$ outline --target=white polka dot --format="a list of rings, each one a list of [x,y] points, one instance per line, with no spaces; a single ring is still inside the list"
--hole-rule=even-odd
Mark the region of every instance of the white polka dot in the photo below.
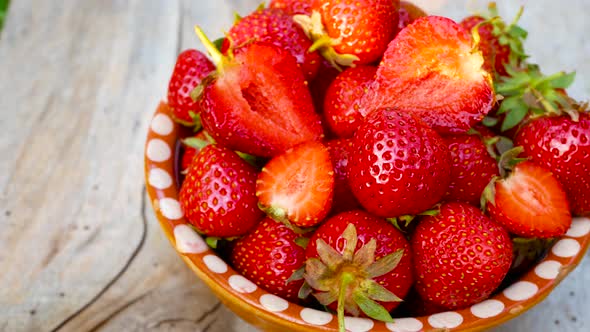
[[[486,300],[477,304],[473,305],[470,309],[473,315],[479,318],[487,318],[494,317],[500,314],[504,310],[505,306],[503,302],[493,299],[489,299],[491,300]]]
[[[171,220],[178,220],[184,216],[180,203],[176,200],[171,198],[162,198],[159,202],[159,207],[161,212],[163,216]]]
[[[151,139],[148,143],[146,150],[147,157],[151,160],[155,162],[162,162],[168,160],[171,156],[171,150],[167,143],[160,139]]]
[[[182,253],[192,253],[196,254],[201,253],[207,251],[208,247],[204,240],[190,227],[184,224],[180,224],[174,228],[174,234],[176,246],[178,251]]]
[[[562,239],[553,246],[552,251],[556,256],[564,258],[568,257],[572,257],[578,254],[581,248],[579,242],[573,239]]]
[[[459,313],[450,311],[452,312],[444,312],[432,315],[428,317],[428,321],[431,326],[435,328],[453,328],[457,327],[463,323],[463,317]]]
[[[503,293],[508,299],[515,301],[521,301],[526,300],[532,297],[537,293],[539,289],[537,285],[533,283],[526,281],[520,281],[513,284],[504,290]]]
[[[307,323],[314,325],[319,325],[319,326],[328,324],[333,318],[332,314],[325,312],[313,309],[308,308],[304,308],[300,313],[300,318]]]
[[[210,270],[215,273],[220,274],[227,272],[228,268],[227,264],[220,258],[218,256],[214,255],[205,255],[207,256],[203,257],[203,261],[208,268]]]
[[[413,318],[396,318],[393,323],[387,323],[386,326],[390,331],[397,332],[417,332],[423,330],[423,324],[420,320]]]
[[[344,318],[345,322],[345,327],[347,331],[354,332],[364,332],[368,331],[372,329],[374,325],[374,323],[372,320],[364,318],[350,317],[348,316]]]
[[[572,224],[570,228],[566,234],[566,236],[578,238],[587,235],[590,231],[590,219],[581,217],[577,218],[573,218]]]
[[[555,279],[558,275],[562,264],[556,261],[552,260],[548,260],[541,263],[536,266],[534,270],[536,275],[543,279],[550,280]]]
[[[149,171],[148,179],[148,183],[152,186],[158,189],[166,189],[172,185],[172,178],[169,173],[162,169],[158,168],[154,168]]]
[[[240,293],[252,293],[257,290],[257,285],[252,282],[244,277],[240,275],[231,275],[228,280],[229,284],[232,288]]]
[[[171,119],[167,115],[163,114],[158,114],[152,119],[151,126],[152,130],[156,133],[160,135],[165,136],[171,133],[173,129],[173,123]]]
[[[277,296],[270,294],[265,294],[261,296],[259,300],[263,307],[272,312],[281,312],[287,309],[289,305],[289,303],[285,300]]]

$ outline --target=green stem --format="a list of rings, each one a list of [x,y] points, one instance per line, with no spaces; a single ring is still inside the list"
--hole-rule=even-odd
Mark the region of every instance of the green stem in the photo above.
[[[212,58],[213,62],[217,68],[218,72],[222,72],[223,70],[224,64],[226,61],[223,55],[207,37],[202,30],[197,24],[194,29],[196,34],[209,54]]]
[[[344,272],[341,276],[341,282],[339,291],[337,311],[339,330],[339,332],[346,332],[344,320],[344,316],[345,298],[347,292],[348,286],[354,279],[354,275],[348,272]]]

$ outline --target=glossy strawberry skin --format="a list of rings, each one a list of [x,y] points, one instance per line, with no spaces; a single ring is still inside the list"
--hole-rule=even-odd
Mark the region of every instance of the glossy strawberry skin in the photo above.
[[[505,67],[509,62],[511,50],[508,45],[501,45],[499,39],[493,33],[493,26],[490,24],[482,24],[478,29],[478,31],[480,38],[479,48],[485,60],[484,67],[487,71],[492,72],[494,71],[500,75],[504,76],[507,75]],[[461,21],[460,25],[470,32],[477,25],[485,21],[484,17],[476,16],[470,16]]]
[[[494,99],[494,94],[490,74],[482,68],[483,58],[481,54],[472,52],[473,47],[470,34],[458,24],[447,18],[435,16],[428,16],[420,18],[401,31],[389,45],[379,66],[375,82],[363,97],[360,110],[364,116],[379,108],[388,107],[397,107],[413,114],[440,133],[445,134],[466,132],[477,123],[491,110]]]
[[[312,9],[320,13],[328,36],[334,40],[340,40],[338,44],[333,45],[335,51],[340,54],[351,54],[360,58],[354,64],[368,64],[379,59],[397,32],[398,16],[397,8],[399,4],[399,0],[362,0],[352,1],[330,0],[319,0],[313,2]]]
[[[579,122],[574,122],[567,115],[556,117],[542,117],[531,121],[523,126],[519,131],[515,139],[515,144],[523,147],[525,155],[529,157],[536,163],[550,170],[563,185],[568,197],[573,214],[590,216],[590,113],[580,113]]]
[[[334,190],[331,214],[335,214],[360,208],[360,205],[351,190],[348,180],[348,167],[349,159],[352,153],[352,139],[335,139],[327,142],[326,145],[329,151],[333,167],[334,167]]]
[[[366,210],[376,215],[384,217],[393,217],[423,212],[441,200],[447,190],[450,178],[450,158],[448,149],[441,137],[418,119],[408,113],[390,108],[386,108],[370,114],[355,133],[352,151],[356,152],[349,157],[349,182],[356,197]]]
[[[236,153],[228,149],[214,145],[208,145],[197,154],[190,167],[181,188],[179,195],[179,200],[187,220],[201,232],[209,236],[224,237],[233,237],[247,234],[262,219],[263,213],[258,208],[255,193],[256,170],[239,157]]]
[[[200,150],[194,147],[188,146],[185,144],[182,145],[183,149],[183,152],[181,160],[181,166],[180,171],[183,172],[187,172],[195,156],[197,155]],[[199,139],[207,142],[207,138],[204,131],[200,130],[195,136],[194,134],[194,138]]]
[[[499,176],[499,171],[496,160],[491,157],[480,137],[476,135],[465,135],[447,136],[443,138],[448,147],[451,158],[451,180],[444,199],[448,201],[460,201],[469,203],[475,206],[479,206],[482,193],[485,188],[494,176]]]
[[[262,157],[273,157],[300,143],[322,139],[322,130],[320,117],[315,113],[308,88],[295,60],[288,52],[267,44],[251,43],[237,50],[233,61],[225,67],[223,71],[213,83],[205,88],[202,100],[203,111],[201,117],[204,128],[218,143],[231,149]]]
[[[501,283],[510,268],[513,256],[511,239],[507,231],[485,215],[478,209],[468,204],[452,202],[443,204],[437,216],[429,216],[421,220],[412,236],[411,243],[414,256],[414,270],[417,278],[416,289],[424,300],[451,310],[463,308],[486,299]]]
[[[237,242],[233,248],[230,258],[232,264],[235,269],[250,280],[271,293],[293,302],[299,302],[298,292],[303,284],[303,280],[287,282],[294,272],[304,266],[305,260],[305,249],[296,243],[296,239],[302,237],[283,224],[265,217],[255,229]]]
[[[421,17],[427,16],[426,12],[425,12],[420,8],[414,4],[408,1],[400,1],[399,13],[398,28],[400,31],[407,26],[412,23],[416,20]]]
[[[345,70],[337,76],[331,84],[327,91],[324,102],[324,113],[331,130],[339,137],[344,138],[352,137],[357,128],[363,120],[363,116],[359,112],[360,104],[359,106],[360,99],[374,79],[376,71],[376,67],[370,66],[356,66]]]
[[[412,256],[409,243],[402,233],[389,223],[366,212],[358,210],[341,213],[330,218],[316,230],[312,236],[306,249],[306,259],[318,257],[316,240],[321,239],[340,253],[343,253],[345,242],[342,235],[348,224],[354,224],[358,235],[357,251],[372,239],[376,240],[375,260],[378,260],[401,249],[403,253],[400,263],[390,272],[373,279],[402,299],[407,295],[414,281],[414,276],[412,272]],[[378,302],[390,311],[398,306],[401,302]],[[335,302],[329,308],[336,309]]]
[[[190,93],[201,83],[202,79],[215,70],[213,63],[202,53],[192,48],[181,53],[178,58],[172,75],[169,83],[168,92],[168,100],[169,106],[173,109],[173,113],[176,120],[184,124],[192,125],[194,122],[189,113],[192,112],[196,114],[200,113],[200,104],[191,98]]]
[[[228,40],[232,40],[232,47],[239,47],[246,43],[257,41],[272,44],[279,48],[289,51],[290,54],[295,57],[306,79],[312,79],[316,75],[320,65],[321,57],[317,52],[307,52],[312,44],[303,31],[293,20],[292,16],[282,10],[268,8],[257,10],[244,17],[230,29],[221,50],[225,54],[230,46]]]
[[[505,227],[512,233],[524,237],[550,238],[564,235],[571,225],[572,219],[566,194],[562,186],[550,171],[530,161],[526,161],[516,165],[511,174],[506,178],[495,183],[495,190],[494,201],[487,204],[487,208],[492,218],[493,218]]]
[[[284,11],[290,15],[302,14],[309,15],[311,14],[311,8],[312,0],[271,0],[269,4],[269,8],[280,9]]]

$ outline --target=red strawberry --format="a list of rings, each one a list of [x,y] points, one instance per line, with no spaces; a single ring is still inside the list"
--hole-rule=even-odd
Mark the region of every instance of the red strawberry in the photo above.
[[[307,80],[316,76],[320,63],[320,55],[316,52],[309,52],[312,43],[301,28],[293,20],[292,16],[281,10],[266,8],[264,9],[259,9],[241,19],[232,27],[228,33],[222,48],[224,54],[230,46],[229,41],[230,39],[233,47],[239,47],[247,43],[254,41],[258,41],[268,43],[285,50],[295,57]]]
[[[572,219],[567,198],[562,186],[550,171],[532,162],[526,161],[515,166],[512,172],[507,178],[495,182],[495,193],[491,194],[487,208],[492,218],[506,227],[510,232],[522,237],[532,237],[549,238],[563,235],[570,227]]]
[[[334,65],[349,66],[353,64],[359,65],[372,63],[380,58],[397,31],[399,0],[361,0],[351,1],[329,0],[317,0],[312,3],[312,12],[310,16],[297,15],[293,18],[300,24],[314,42],[314,48],[318,48],[324,57]]]
[[[404,235],[389,223],[362,211],[352,211],[339,214],[326,221],[313,235],[306,250],[307,259],[304,277],[320,303],[338,311],[340,329],[344,332],[344,312],[357,317],[361,313],[377,320],[392,321],[388,312],[396,307],[409,291],[413,282],[412,263],[410,247]]]
[[[217,64],[217,78],[204,89],[202,99],[203,109],[201,118],[204,127],[218,143],[231,149],[262,157],[272,157],[298,144],[308,141],[319,140],[322,136],[322,129],[319,116],[314,112],[312,101],[304,78],[294,58],[286,51],[271,45],[258,43],[250,43],[236,50],[235,57],[225,57],[220,54],[198,28],[198,34]]]
[[[168,102],[173,111],[174,118],[180,123],[189,126],[195,125],[195,122],[190,113],[199,114],[201,109],[198,103],[191,98],[190,94],[201,82],[207,76],[216,69],[213,63],[202,53],[192,48],[181,53],[178,57],[168,88]]]
[[[270,0],[269,7],[271,8],[284,10],[287,14],[292,15],[300,14],[311,15],[311,0]]]
[[[443,204],[438,215],[425,217],[418,225],[411,239],[411,244],[414,256],[414,271],[417,278],[416,289],[424,300],[449,309],[463,308],[486,299],[501,283],[510,268],[513,256],[511,238],[506,230],[483,214],[480,210],[468,204],[452,202]]]
[[[414,4],[408,1],[400,1],[399,14],[398,28],[400,31],[407,26],[412,23],[416,20],[421,17],[427,16],[426,12],[425,12],[420,8]]]
[[[358,126],[363,121],[363,117],[359,111],[359,103],[360,99],[374,79],[377,68],[370,66],[358,66],[353,68],[348,68],[337,76],[328,89],[324,101],[324,113],[331,130],[338,136],[344,138],[352,137]]]
[[[322,123],[326,138],[335,137],[335,134],[331,132],[328,122],[326,118],[326,114],[323,109],[324,107],[324,100],[330,85],[340,73],[340,71],[332,66],[326,59],[322,59],[318,73],[314,79],[309,84],[309,88],[313,101],[316,112],[322,115]]]
[[[348,165],[352,147],[352,139],[335,139],[325,143],[328,149],[330,154],[332,164],[334,168],[334,188],[333,201],[331,213],[334,214],[339,213],[344,211],[348,211],[360,208],[360,205],[353,194],[348,181]]]
[[[479,207],[481,194],[494,176],[499,176],[499,171],[497,162],[488,152],[486,146],[482,140],[478,135],[474,135],[462,134],[463,135],[449,136],[443,138],[449,149],[451,158],[451,180],[447,191],[444,198],[448,201],[461,201],[469,203]]]
[[[209,236],[222,237],[233,237],[246,234],[262,219],[263,213],[258,209],[255,191],[257,173],[255,169],[238,156],[234,151],[214,145],[208,145],[197,154],[190,167],[180,190],[179,199],[186,218],[193,225],[201,232]]]
[[[480,52],[474,52],[470,33],[448,18],[433,16],[420,18],[400,32],[390,44],[378,69],[375,82],[363,98],[361,105],[361,113],[365,116],[375,110],[384,107],[396,107],[410,112],[441,133],[464,133],[483,118],[491,109],[494,99],[494,93],[489,73],[482,68],[483,58]]]
[[[230,258],[232,264],[236,270],[259,286],[276,295],[294,302],[299,301],[298,293],[303,283],[303,279],[291,281],[289,279],[295,271],[303,267],[305,263],[305,249],[297,243],[297,239],[302,237],[283,224],[266,217],[254,230],[235,243]]]
[[[450,159],[448,149],[440,136],[433,130],[409,113],[386,107],[370,114],[356,132],[352,149],[355,153],[349,157],[349,183],[354,194],[366,210],[382,217],[395,217],[423,212],[439,202],[447,190],[450,178]]]
[[[184,151],[182,155],[181,162],[181,172],[186,173],[194,158],[200,150],[210,143],[204,131],[202,130],[194,136],[184,139],[182,143]]]
[[[525,155],[529,157],[536,163],[550,170],[561,183],[568,196],[572,210],[575,215],[590,215],[590,112],[579,112],[578,121],[574,121],[568,115],[556,116],[548,116],[536,119],[524,125],[516,136],[515,143],[523,147]]]
[[[309,227],[317,224],[325,218],[331,208],[334,188],[334,169],[330,160],[330,155],[326,147],[320,143],[311,141],[297,146],[272,159],[265,165],[256,182],[256,195],[259,199],[259,204],[273,219],[292,224],[299,227]]]

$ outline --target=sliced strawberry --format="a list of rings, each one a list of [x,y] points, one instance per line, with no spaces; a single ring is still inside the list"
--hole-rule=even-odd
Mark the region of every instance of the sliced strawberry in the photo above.
[[[318,142],[309,142],[297,146],[270,160],[259,175],[256,187],[256,194],[259,199],[259,204],[273,219],[292,224],[299,227],[309,227],[321,222],[329,212],[332,203],[334,182],[334,173],[328,150],[325,146]]]
[[[513,172],[505,179],[496,182],[494,199],[486,205],[491,216],[506,227],[510,232],[523,237],[532,237],[549,238],[563,235],[570,227],[572,220],[566,195],[561,185],[550,171],[532,162],[525,161],[515,166]]]
[[[484,61],[480,52],[475,49],[469,32],[447,17],[428,16],[419,19],[401,31],[395,39],[390,43],[377,72],[376,81],[365,95],[361,104],[361,113],[365,116],[375,110],[384,107],[397,107],[412,113],[441,133],[458,133],[465,132],[484,117],[491,109],[494,99],[494,94],[490,74],[482,68]]]

